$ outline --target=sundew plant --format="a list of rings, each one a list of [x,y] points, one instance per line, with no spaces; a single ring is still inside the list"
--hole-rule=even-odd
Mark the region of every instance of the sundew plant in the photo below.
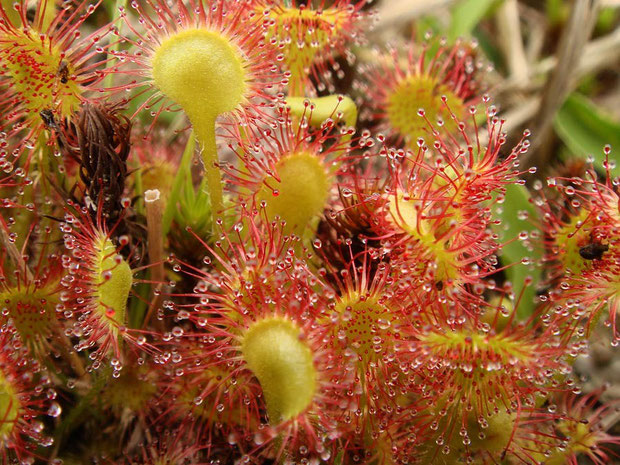
[[[397,465],[412,464],[539,465],[620,464],[620,392],[616,346],[620,343],[620,182],[617,169],[620,127],[617,120],[620,6],[616,1],[423,0],[0,0],[0,464],[107,465]]]

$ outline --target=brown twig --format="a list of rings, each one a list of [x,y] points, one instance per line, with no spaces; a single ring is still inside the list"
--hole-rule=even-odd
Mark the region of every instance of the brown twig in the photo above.
[[[162,222],[164,207],[163,200],[158,189],[147,190],[144,194],[147,224],[147,232],[149,260],[152,266],[151,273],[151,281],[158,284],[153,284],[153,298],[149,307],[143,325],[147,325],[154,311],[159,304],[160,300],[159,292],[164,282],[165,274],[164,263],[163,259],[164,255]]]
[[[162,282],[164,278],[162,221],[163,213],[163,200],[160,195],[160,191],[156,189],[152,190],[147,190],[144,194],[145,207],[146,211],[148,247],[149,261],[153,266],[151,274],[152,280]]]

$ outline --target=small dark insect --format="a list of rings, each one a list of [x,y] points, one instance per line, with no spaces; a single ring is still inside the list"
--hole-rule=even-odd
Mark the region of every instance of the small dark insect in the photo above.
[[[40,116],[43,121],[44,125],[49,129],[58,129],[52,110],[48,109],[44,109],[40,111]]]
[[[57,75],[60,79],[61,84],[65,84],[68,82],[69,78],[69,65],[67,61],[63,60],[61,60],[58,68]]]
[[[444,287],[443,281],[440,280],[435,283],[435,287],[438,291],[442,291]]]
[[[579,249],[579,253],[582,258],[586,260],[593,260],[595,259],[600,260],[604,252],[608,251],[609,246],[605,244],[595,243],[591,243],[584,246]]]

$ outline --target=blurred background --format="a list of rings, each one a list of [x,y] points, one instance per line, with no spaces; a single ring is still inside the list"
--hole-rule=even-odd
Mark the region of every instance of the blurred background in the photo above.
[[[519,138],[524,127],[531,129],[533,149],[524,157],[527,166],[539,166],[538,176],[543,177],[569,160],[593,157],[596,164],[603,166],[603,145],[610,144],[615,150],[611,154],[617,160],[620,138],[620,0],[382,0],[374,2],[379,13],[372,43],[414,38],[420,39],[429,34],[446,38],[449,42],[473,37],[478,43],[482,58],[487,61],[491,68],[485,77],[490,94],[506,122],[506,132]]]

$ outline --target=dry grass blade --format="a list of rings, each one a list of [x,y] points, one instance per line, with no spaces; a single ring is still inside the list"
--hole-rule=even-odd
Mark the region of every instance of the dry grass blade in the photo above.
[[[532,148],[528,154],[523,160],[523,165],[527,168],[535,165],[546,166],[551,152],[545,149],[545,143],[548,139],[554,116],[574,84],[576,76],[575,71],[578,65],[587,41],[592,31],[600,4],[600,0],[575,0],[568,23],[562,34],[557,55],[558,59],[555,69],[545,84],[537,116],[532,126],[537,129],[532,142]]]
[[[498,11],[496,20],[499,34],[499,44],[507,59],[509,69],[511,78],[517,85],[522,85],[527,82],[529,74],[529,67],[523,44],[517,0],[506,0],[501,6]]]

